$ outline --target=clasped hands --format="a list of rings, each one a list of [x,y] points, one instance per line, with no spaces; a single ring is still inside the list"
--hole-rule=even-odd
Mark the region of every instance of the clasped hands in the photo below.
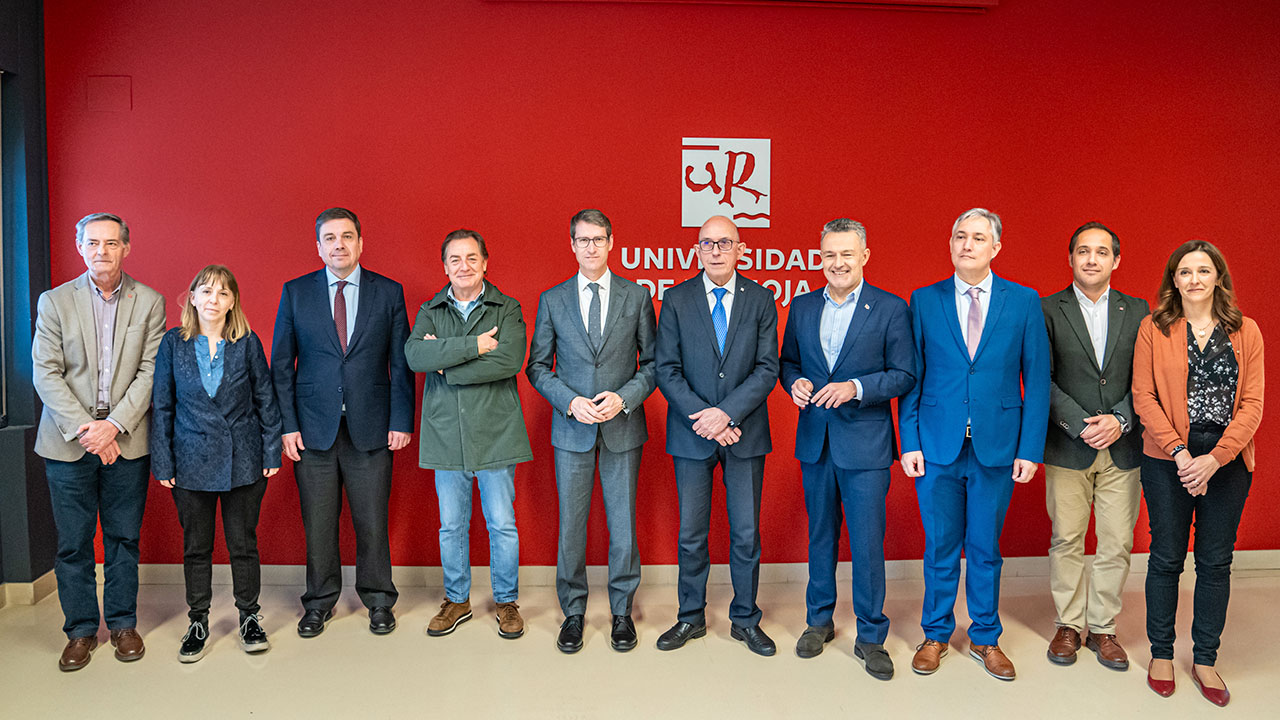
[[[1177,466],[1179,478],[1183,486],[1191,496],[1199,496],[1207,493],[1209,480],[1221,466],[1217,459],[1209,453],[1193,457],[1189,451],[1184,449],[1174,456],[1174,460]]]
[[[1120,422],[1114,414],[1105,413],[1099,415],[1088,417],[1084,419],[1086,426],[1079,436],[1087,445],[1096,450],[1105,449],[1122,436],[1122,427]]]
[[[714,440],[722,446],[727,446],[737,443],[741,438],[741,430],[737,427],[730,426],[731,418],[723,411],[716,407],[709,407],[687,416],[694,421],[692,428],[696,434],[706,439]]]
[[[792,384],[790,395],[793,401],[802,410],[810,404],[829,409],[834,409],[845,403],[855,399],[857,389],[854,381],[831,382],[815,392],[813,383],[805,378],[799,378]]]
[[[602,391],[590,399],[583,396],[576,396],[570,403],[569,410],[574,419],[585,424],[593,424],[606,422],[616,416],[622,409],[623,402],[621,398],[616,392],[608,391]]]
[[[119,432],[118,428],[108,420],[104,419],[91,421],[83,424],[77,428],[77,440],[86,451],[99,456],[104,465],[111,465],[118,459],[120,452],[116,439]]]

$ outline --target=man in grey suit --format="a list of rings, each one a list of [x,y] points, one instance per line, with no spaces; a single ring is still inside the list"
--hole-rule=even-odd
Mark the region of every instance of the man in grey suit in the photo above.
[[[706,583],[710,567],[708,536],[714,468],[721,466],[730,531],[730,573],[735,596],[730,607],[731,635],[759,655],[772,656],[777,647],[759,626],[762,613],[756,603],[760,556],[759,518],[765,455],[772,450],[766,400],[779,375],[777,316],[773,293],[736,273],[736,264],[746,249],[733,222],[726,217],[716,216],[703,223],[695,247],[705,271],[667,291],[663,300],[656,350],[657,383],[668,402],[666,451],[673,456],[680,511],[679,549],[678,620],[657,642],[659,650],[673,650],[705,634]]]
[[[581,650],[588,588],[585,565],[588,518],[597,463],[609,530],[609,592],[612,617],[611,646],[619,652],[634,649],[637,639],[631,615],[632,600],[641,576],[635,521],[636,486],[643,445],[648,436],[642,401],[654,390],[655,314],[648,290],[609,271],[607,258],[614,244],[611,222],[600,210],[586,209],[573,216],[570,223],[570,247],[578,263],[578,274],[541,294],[526,372],[532,384],[553,405],[552,433],[559,500],[559,532],[556,585],[564,620],[556,644],[566,654]]]
[[[1149,312],[1148,302],[1111,290],[1109,281],[1120,260],[1120,243],[1115,233],[1101,223],[1089,222],[1074,231],[1069,244],[1069,259],[1074,279],[1071,287],[1041,299],[1052,352],[1052,375],[1049,429],[1045,448],[1046,500],[1053,527],[1050,550],[1051,590],[1057,612],[1057,628],[1046,655],[1055,664],[1073,664],[1086,629],[1086,645],[1106,668],[1126,670],[1129,658],[1115,636],[1115,619],[1121,608],[1121,595],[1128,573],[1140,495],[1141,427],[1132,408],[1131,382],[1134,346],[1140,322]],[[1085,577],[1084,552],[1091,507],[1095,516],[1096,554],[1087,583]]]
[[[76,245],[88,272],[39,296],[33,345],[34,385],[43,405],[34,451],[44,458],[58,540],[55,570],[67,641],[58,664],[63,671],[78,670],[90,661],[101,619],[97,596],[94,540],[99,521],[103,532],[105,585],[102,610],[118,660],[129,662],[141,658],[146,649],[136,629],[139,542],[149,476],[148,433],[154,360],[165,328],[164,299],[158,293],[122,273],[121,264],[130,251],[128,226],[118,215],[93,212],[76,224]]]

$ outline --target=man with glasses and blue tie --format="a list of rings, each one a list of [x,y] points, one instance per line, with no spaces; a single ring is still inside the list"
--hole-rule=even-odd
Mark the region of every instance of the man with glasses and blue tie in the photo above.
[[[656,642],[659,650],[674,650],[705,634],[706,585],[710,566],[708,539],[714,468],[721,466],[730,531],[730,573],[735,596],[730,607],[731,636],[759,655],[772,656],[777,649],[759,625],[762,614],[756,603],[760,557],[759,517],[765,455],[772,450],[766,400],[779,375],[777,317],[773,293],[736,273],[736,264],[746,249],[733,222],[724,216],[714,216],[701,226],[696,247],[704,271],[665,292],[656,338],[657,383],[668,402],[666,451],[673,456],[680,511],[678,600],[678,621]]]
[[[541,294],[530,347],[527,377],[554,408],[551,429],[559,503],[559,536],[556,579],[557,594],[565,617],[556,644],[566,654],[582,649],[588,586],[586,572],[587,525],[597,465],[609,531],[609,596],[612,617],[610,639],[614,651],[631,651],[638,640],[630,613],[641,570],[635,523],[636,488],[643,446],[648,437],[643,402],[655,388],[654,371],[655,315],[650,294],[641,286],[611,273],[607,260],[614,243],[611,221],[597,209],[582,209],[570,221],[570,248],[579,266],[575,276]]]

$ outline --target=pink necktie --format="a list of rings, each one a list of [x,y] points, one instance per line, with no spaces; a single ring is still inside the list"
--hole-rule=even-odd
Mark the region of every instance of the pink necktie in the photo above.
[[[981,339],[982,329],[982,320],[979,296],[981,288],[972,286],[967,292],[971,300],[967,318],[967,347],[971,359],[973,359]]]

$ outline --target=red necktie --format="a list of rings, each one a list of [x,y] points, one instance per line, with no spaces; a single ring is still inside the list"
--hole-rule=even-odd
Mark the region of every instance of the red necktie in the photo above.
[[[348,283],[345,281],[337,281],[337,289],[334,300],[334,307],[333,316],[340,345],[344,354],[346,353],[348,340],[347,335],[347,310],[344,289]]]

